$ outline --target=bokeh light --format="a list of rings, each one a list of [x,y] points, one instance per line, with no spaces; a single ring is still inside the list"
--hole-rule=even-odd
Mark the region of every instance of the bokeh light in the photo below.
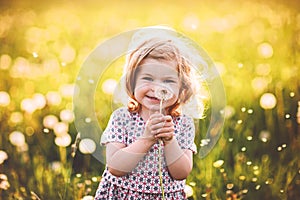
[[[33,98],[33,102],[37,109],[41,109],[45,107],[46,105],[46,100],[44,96],[44,95],[37,93],[35,95],[34,93],[32,100]]]
[[[55,106],[56,105],[60,105],[60,104],[62,100],[62,99],[61,95],[57,92],[53,91],[50,91],[46,94],[47,104]]]
[[[20,112],[14,112],[12,113],[11,114],[10,119],[9,119],[12,123],[17,124],[22,122],[24,117],[23,118],[23,114]]]
[[[231,106],[227,105],[224,110],[224,115],[225,119],[228,119],[232,117],[235,113],[235,108]]]
[[[66,134],[62,134],[54,138],[56,139],[54,141],[57,146],[62,147],[66,147],[70,145],[72,140],[71,136],[69,134],[65,133]]]
[[[9,137],[9,141],[15,146],[21,147],[22,146],[26,143],[24,134],[22,132],[18,131],[12,131],[14,132],[10,133]]]
[[[8,156],[6,152],[2,150],[0,150],[0,165],[6,160],[8,159]]]
[[[60,136],[64,135],[69,131],[69,127],[67,123],[63,122],[59,122],[55,124],[53,128],[54,132],[56,136]]]
[[[10,97],[8,93],[4,91],[0,91],[0,106],[4,107],[9,105],[10,103]]]
[[[276,105],[277,101],[275,95],[271,93],[266,93],[262,95],[260,99],[260,106],[265,109],[273,109]]]
[[[26,98],[22,100],[21,105],[21,109],[28,113],[32,113],[37,109],[37,105],[35,101],[32,99],[30,98]]]
[[[60,53],[60,58],[62,62],[66,63],[70,63],[74,61],[76,54],[75,50],[69,45],[67,45],[63,47]]]
[[[62,96],[62,97],[69,98],[73,97],[74,93],[75,93],[75,89],[76,89],[74,84],[64,84],[60,86],[60,92]]]
[[[193,193],[193,188],[189,185],[185,185],[185,186],[184,190],[187,198],[190,197],[192,197],[194,192]]]
[[[85,138],[81,140],[79,144],[79,149],[81,153],[86,154],[91,154],[96,150],[96,146],[95,142],[91,139],[87,138]]]
[[[0,190],[6,190],[10,187],[10,183],[8,181],[8,177],[4,174],[0,174]]]
[[[60,119],[64,122],[70,123],[74,121],[74,115],[73,111],[66,109],[65,109],[61,111],[60,114]]]
[[[218,160],[214,162],[213,165],[215,168],[219,168],[224,164],[224,160]]]
[[[102,85],[102,89],[105,94],[107,94],[112,95],[114,92],[117,85],[118,84],[116,80],[112,79],[107,79],[107,81],[106,79]]]
[[[53,129],[54,127],[58,122],[58,118],[54,115],[48,115],[43,118],[43,123],[44,127],[48,128]]]
[[[9,69],[10,65],[11,65],[12,61],[11,57],[7,54],[3,54],[2,56],[1,54],[0,61],[0,68],[1,70],[5,70]]]
[[[267,43],[263,43],[259,45],[258,48],[258,52],[261,57],[265,58],[269,58],[273,56],[273,46],[272,48],[271,44]]]
[[[259,135],[259,137],[262,142],[266,142],[270,139],[271,135],[269,131],[265,130],[262,130]]]
[[[83,197],[82,200],[94,200],[94,196],[90,195],[87,195]]]

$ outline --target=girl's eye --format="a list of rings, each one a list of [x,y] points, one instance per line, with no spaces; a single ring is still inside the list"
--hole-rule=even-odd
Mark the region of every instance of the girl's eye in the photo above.
[[[154,80],[150,77],[144,77],[141,79],[148,81],[152,81]]]
[[[163,81],[166,83],[175,83],[175,81],[170,79],[168,79]]]

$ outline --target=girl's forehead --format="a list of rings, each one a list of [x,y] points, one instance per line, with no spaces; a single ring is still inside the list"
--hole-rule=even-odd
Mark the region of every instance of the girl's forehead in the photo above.
[[[147,74],[155,76],[178,76],[177,66],[172,65],[171,63],[143,63],[145,64],[141,64],[138,68],[139,74]]]
[[[139,71],[154,71],[158,73],[163,72],[169,72],[178,74],[177,73],[177,63],[174,61],[165,60],[151,59],[144,59],[140,64],[138,68],[139,68]]]
[[[158,58],[159,59],[151,58],[146,58],[142,60],[140,64],[140,65],[149,64],[165,65],[167,65],[175,67],[177,66],[177,62],[173,60],[160,59]]]

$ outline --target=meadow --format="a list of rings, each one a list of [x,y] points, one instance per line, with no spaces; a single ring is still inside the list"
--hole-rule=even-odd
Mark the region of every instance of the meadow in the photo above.
[[[141,27],[157,25],[168,25],[193,40],[203,48],[213,61],[222,81],[226,96],[226,105],[223,111],[225,120],[222,125],[220,137],[212,150],[205,156],[194,155],[194,168],[186,182],[189,199],[204,199],[209,200],[228,199],[284,199],[293,200],[300,199],[300,20],[300,1],[270,0],[266,1],[212,0],[194,1],[190,0],[168,1],[96,1],[90,0],[38,2],[31,0],[0,1],[0,199],[67,199],[92,199],[99,183],[104,165],[104,153],[99,145],[101,134],[98,130],[90,130],[90,137],[84,137],[85,133],[78,134],[74,112],[74,93],[79,72],[86,59],[97,46],[115,35]],[[113,99],[114,86],[119,82],[122,74],[122,64],[124,60],[120,59],[105,70],[97,83],[90,79],[89,84],[94,84],[96,89],[94,99],[96,121],[88,116],[84,119],[84,124],[96,123],[103,131],[114,108]],[[197,131],[195,142],[199,150],[209,143],[205,138],[211,120],[208,100],[206,117],[195,121]]]

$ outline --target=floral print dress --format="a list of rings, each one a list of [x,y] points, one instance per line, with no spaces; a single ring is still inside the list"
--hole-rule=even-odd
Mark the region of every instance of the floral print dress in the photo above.
[[[98,188],[95,197],[96,200],[139,200],[137,199],[146,200],[162,200],[162,194],[159,177],[159,156],[158,152],[159,144],[155,143],[134,170],[126,175],[119,177],[114,176],[108,171],[107,166],[104,171]],[[108,125],[101,138],[101,144],[105,144],[109,142],[119,142],[124,144],[127,146],[135,141],[144,133],[145,123],[138,113],[130,113],[126,108],[122,107],[113,112],[109,121]],[[195,154],[196,150],[194,140],[195,130],[193,120],[185,115],[173,118],[175,129],[175,136],[179,144],[182,149],[191,149]],[[162,174],[165,197],[165,199],[170,200],[186,199],[184,191],[185,180],[174,180],[170,175],[164,159],[163,158],[162,169]],[[162,155],[164,155],[164,148],[162,148]]]

